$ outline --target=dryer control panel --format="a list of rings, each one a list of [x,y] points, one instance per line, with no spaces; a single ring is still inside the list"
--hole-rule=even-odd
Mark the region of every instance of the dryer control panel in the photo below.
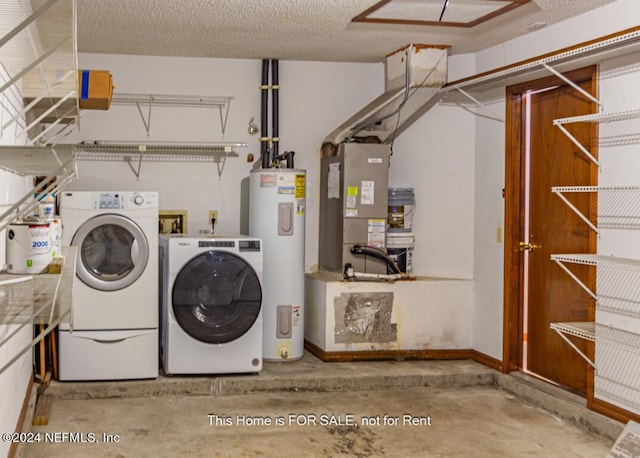
[[[152,208],[156,206],[157,198],[156,193],[146,192],[95,192],[92,197],[93,203],[93,208],[103,210],[114,210],[146,208]]]
[[[116,193],[103,193],[98,196],[97,208],[102,209],[117,209],[124,208],[124,199],[122,194]]]

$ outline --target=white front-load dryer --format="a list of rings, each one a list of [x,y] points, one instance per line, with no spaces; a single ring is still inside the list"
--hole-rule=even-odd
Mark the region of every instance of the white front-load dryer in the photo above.
[[[240,236],[186,236],[175,234],[160,236],[161,295],[161,331],[160,352],[163,369],[166,374],[210,374],[259,372],[262,368],[262,240],[255,238]]]
[[[61,193],[60,212],[63,225],[62,245],[77,247],[76,270],[72,294],[73,302],[69,322],[60,323],[59,380],[105,380],[155,378],[158,373],[158,332],[159,322],[158,299],[158,192],[69,191]]]

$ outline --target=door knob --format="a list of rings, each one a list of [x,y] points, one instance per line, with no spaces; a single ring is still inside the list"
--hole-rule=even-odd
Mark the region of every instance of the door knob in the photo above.
[[[536,249],[541,248],[541,247],[542,246],[531,243],[519,242],[519,247],[520,251],[526,251],[524,250],[531,251],[532,251]]]

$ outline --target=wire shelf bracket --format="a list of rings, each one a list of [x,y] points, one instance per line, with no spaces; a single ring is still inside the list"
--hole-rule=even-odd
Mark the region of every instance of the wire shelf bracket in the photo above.
[[[583,281],[564,264],[566,262],[573,262],[583,264],[591,264],[587,262],[580,262],[572,258],[568,258],[567,256],[559,255],[552,255],[551,259],[577,283],[587,294],[597,301],[597,296]]]
[[[491,110],[483,103],[466,91],[460,87],[454,88],[461,94],[476,104],[476,106],[482,109],[488,114],[484,115],[490,119],[492,119],[504,123],[505,121],[503,117],[495,113]]]
[[[600,164],[596,158],[591,154],[589,150],[585,147],[568,131],[564,125],[566,124],[582,122],[601,123],[606,123],[640,118],[640,110],[631,110],[626,111],[607,113],[605,112],[587,115],[556,119],[552,123],[558,127],[573,144],[577,147],[596,165],[600,168]]]
[[[596,369],[594,362],[585,355],[566,335],[570,335],[593,342],[596,340],[595,323],[591,322],[574,322],[572,323],[550,323],[550,328],[554,330],[564,341],[570,345],[572,349],[578,353],[583,359],[595,369]]]
[[[592,229],[598,234],[601,228],[624,229],[640,229],[640,187],[636,186],[610,186],[606,187],[592,186],[566,186],[562,187],[552,187],[552,192],[562,199],[562,201]],[[597,226],[593,223],[564,195],[566,193],[598,193],[598,221]]]

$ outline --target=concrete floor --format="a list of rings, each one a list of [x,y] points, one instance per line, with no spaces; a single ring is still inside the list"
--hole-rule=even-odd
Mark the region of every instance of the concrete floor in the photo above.
[[[260,374],[206,377],[160,377],[153,381],[61,383],[53,382],[46,392],[54,396],[48,426],[31,426],[33,433],[41,433],[41,442],[21,447],[17,455],[29,457],[169,457],[189,455],[199,457],[291,457],[298,456],[415,457],[495,456],[605,457],[623,428],[621,424],[584,408],[584,400],[523,377],[507,376],[470,361],[429,361],[325,363],[307,354],[301,361],[289,363],[267,363]]]

